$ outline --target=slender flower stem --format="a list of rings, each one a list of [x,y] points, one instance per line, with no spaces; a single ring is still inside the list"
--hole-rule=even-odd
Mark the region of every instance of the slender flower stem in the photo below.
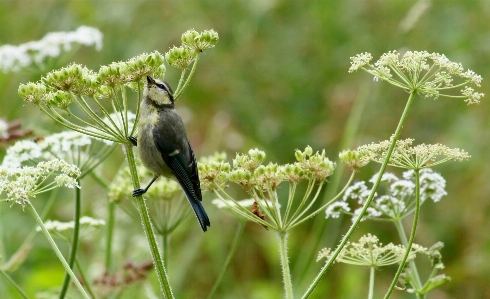
[[[144,231],[148,241],[156,272],[164,298],[169,299],[174,298],[161,254],[160,254],[153,227],[150,218],[147,206],[145,200],[142,196],[137,196],[136,200],[142,223]],[[132,144],[125,144],[125,150],[134,188],[140,188],[140,184],[133,152]]]
[[[77,258],[75,261],[75,263],[83,283],[86,288],[87,292],[88,292],[92,299],[96,299],[97,298],[91,288],[88,280],[87,279],[83,269],[80,264]]]
[[[416,198],[416,205],[411,233],[408,242],[405,246],[406,246],[406,251],[394,278],[384,298],[387,299],[389,298],[393,290],[404,267],[406,261],[410,253],[411,249],[415,236],[418,220],[420,208],[420,174],[418,169],[415,170],[415,178],[416,184],[415,188]],[[416,288],[420,288],[420,283],[418,281],[415,283],[419,284]],[[411,272],[417,273],[418,278],[418,273],[416,270]]]
[[[369,288],[368,297],[368,299],[373,299],[374,291],[374,285],[375,271],[375,267],[371,265],[370,270]]]
[[[27,208],[31,213],[35,219],[41,230],[47,239],[52,248],[65,269],[70,276],[77,289],[79,290],[84,299],[91,299],[87,294],[77,278],[66,261],[53,239],[46,228],[42,220],[39,216],[31,202],[26,199],[25,204]]]
[[[309,297],[329,268],[333,263],[340,252],[342,250],[352,234],[357,227],[370,204],[374,197],[376,191],[381,181],[382,176],[389,162],[391,156],[404,124],[407,117],[412,104],[415,97],[415,92],[411,92],[397,127],[395,131],[393,139],[384,161],[380,169],[378,176],[369,196],[364,205],[358,217],[353,223],[330,258],[320,271],[311,284],[305,293],[302,298],[305,299]]]
[[[191,78],[192,78],[197,66],[197,64],[199,60],[200,55],[198,52],[195,59],[191,70],[185,82],[181,88],[175,92],[175,97],[174,95],[175,100],[177,100],[186,88],[190,82]]]
[[[290,271],[287,248],[287,243],[288,233],[284,231],[278,231],[279,246],[279,250],[282,270],[284,287],[285,293],[285,299],[293,299],[293,289],[291,276]]]
[[[242,236],[246,222],[242,221],[240,221],[236,230],[234,238],[232,243],[227,257],[224,263],[221,271],[207,298],[207,299],[211,299],[214,295],[225,275],[230,265],[232,259],[235,254],[241,236]]]
[[[81,210],[81,188],[75,188],[75,197],[74,220],[74,228],[72,238],[72,242],[70,252],[69,260],[68,262],[70,269],[74,269],[79,239],[80,224]],[[65,297],[70,283],[70,274],[67,272],[64,279],[60,293],[59,298],[62,299]],[[80,179],[77,182],[80,187]]]
[[[18,292],[21,297],[25,299],[29,299],[29,298],[22,288],[1,268],[3,267],[0,267],[0,275],[4,277],[7,282]]]

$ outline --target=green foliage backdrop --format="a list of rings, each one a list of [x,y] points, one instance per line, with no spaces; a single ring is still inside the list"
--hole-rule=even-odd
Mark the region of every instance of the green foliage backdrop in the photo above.
[[[102,51],[82,47],[66,61],[54,63],[51,68],[60,67],[69,62],[78,62],[96,70],[100,65],[129,58],[142,52],[167,51],[169,47],[180,42],[180,34],[191,27],[199,30],[213,28],[221,35],[217,47],[204,55],[191,84],[177,105],[187,124],[187,130],[198,157],[225,150],[232,158],[235,152],[257,147],[268,152],[268,160],[287,162],[294,160],[294,149],[311,145],[315,150],[325,148],[329,157],[335,161],[345,126],[354,101],[360,98],[366,101],[357,135],[352,146],[388,139],[395,127],[407,95],[362,73],[347,74],[350,56],[367,51],[375,57],[390,50],[424,50],[442,53],[484,77],[481,92],[490,94],[487,82],[490,78],[490,2],[485,0],[391,1],[378,0],[316,1],[245,0],[229,1],[192,0],[180,1],[27,1],[1,0],[0,5],[0,44],[18,44],[39,39],[48,32],[73,30],[82,25],[97,27],[104,35]],[[490,146],[488,98],[484,98],[480,105],[467,107],[462,101],[444,99],[426,100],[418,98],[401,138],[413,137],[419,143],[439,143],[466,149],[472,156],[469,162],[447,164],[435,169],[445,175],[449,195],[438,204],[427,204],[422,211],[418,237],[429,245],[439,240],[445,243],[443,254],[447,274],[453,278],[452,282],[436,292],[431,298],[490,298],[488,279],[490,272],[490,195],[488,150]],[[174,289],[179,298],[198,298],[212,287],[214,277],[219,271],[237,223],[211,205],[209,193],[204,200],[212,222],[211,230],[203,235],[190,217],[175,233],[169,267]],[[217,294],[218,298],[280,298],[282,294],[276,244],[267,242],[271,235],[258,225],[248,224],[232,266]],[[0,74],[0,117],[23,120],[24,127],[33,129],[36,136],[62,130],[35,108],[24,104],[16,93],[20,83],[39,80],[42,70]],[[40,235],[35,250],[31,251],[26,263],[12,276],[32,294],[37,290],[61,283],[63,270]],[[360,298],[365,292],[367,270],[335,265],[314,294],[313,298]],[[0,222],[5,252],[10,256],[35,224],[19,208],[11,209],[4,204],[0,208]],[[303,291],[308,282],[294,267],[304,258],[303,236],[311,229],[309,223],[291,232],[290,248],[293,277]],[[105,206],[106,194],[96,188],[85,193],[84,212],[91,215],[97,207]],[[319,247],[332,246],[349,225],[349,218],[339,227],[327,227]],[[117,149],[102,172],[110,180],[124,157]],[[71,216],[71,202],[59,201],[51,217],[68,221]],[[391,230],[380,225],[362,224],[358,233],[375,230],[385,243]],[[140,223],[127,223],[128,231],[136,236],[120,236],[124,238],[144,239]],[[179,71],[168,68],[166,79],[172,86],[177,84]],[[147,260],[150,256],[135,256],[128,252],[118,262]],[[369,178],[376,167],[364,169],[358,178]],[[95,254],[99,248],[82,246],[81,251]],[[309,273],[315,274],[321,265],[313,262]],[[0,280],[0,294],[9,288]],[[385,288],[391,276],[387,274],[384,283]],[[0,158],[6,150],[0,149]]]

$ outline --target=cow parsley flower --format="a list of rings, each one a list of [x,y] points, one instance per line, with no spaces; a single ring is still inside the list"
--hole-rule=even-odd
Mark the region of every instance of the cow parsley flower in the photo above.
[[[381,187],[387,187],[378,189],[381,195],[375,194],[375,196],[362,220],[369,219],[387,219],[396,220],[401,219],[408,214],[413,212],[415,201],[415,175],[413,170],[408,170],[403,173],[403,179],[399,179],[393,173],[385,173],[383,174]],[[326,217],[338,218],[340,213],[352,215],[352,222],[356,219],[362,209],[361,207],[369,196],[370,190],[364,181],[359,181],[348,187],[342,199],[331,204],[326,210]],[[420,199],[422,204],[429,199],[435,202],[439,201],[448,193],[445,191],[446,183],[444,178],[438,173],[429,168],[424,168],[419,171],[420,187],[421,194]],[[375,174],[368,182],[374,184],[379,174]]]
[[[28,42],[17,46],[11,45],[6,45],[0,46],[0,69],[5,73],[18,71],[35,63],[42,64],[46,59],[60,56],[63,52],[67,52],[72,50],[76,44],[87,46],[94,46],[97,51],[101,51],[103,34],[96,28],[85,26],[81,26],[74,31],[66,32],[51,32],[44,36],[41,40]]]

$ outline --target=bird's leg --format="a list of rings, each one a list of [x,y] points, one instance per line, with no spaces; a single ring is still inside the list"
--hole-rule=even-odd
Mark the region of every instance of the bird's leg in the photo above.
[[[133,191],[132,196],[134,197],[142,195],[147,192],[147,191],[150,187],[155,181],[158,177],[159,176],[155,176],[150,182],[147,186],[146,188],[142,188],[136,189]]]
[[[135,146],[137,146],[137,139],[134,137],[131,136],[126,138]]]

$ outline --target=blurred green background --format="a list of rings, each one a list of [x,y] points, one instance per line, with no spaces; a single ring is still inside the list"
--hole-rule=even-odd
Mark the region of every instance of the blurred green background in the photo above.
[[[57,62],[53,67],[60,67],[69,62],[82,63],[95,70],[101,65],[155,50],[166,52],[171,46],[180,44],[180,35],[187,29],[216,29],[220,37],[217,47],[204,54],[191,84],[176,106],[187,123],[187,131],[198,157],[225,150],[231,159],[235,153],[257,147],[268,152],[267,161],[286,163],[294,160],[294,149],[310,145],[316,150],[325,148],[330,158],[336,161],[347,120],[356,99],[366,101],[352,146],[388,139],[394,130],[407,98],[407,93],[381,82],[375,82],[366,72],[348,73],[350,57],[362,52],[371,52],[375,58],[390,50],[424,50],[441,53],[484,77],[480,91],[489,94],[487,82],[490,78],[490,0],[391,1],[380,0],[312,1],[250,0],[224,1],[194,0],[176,1],[36,1],[0,0],[0,44],[19,44],[42,38],[48,32],[73,30],[82,25],[97,27],[104,35],[101,52],[83,46],[65,62]],[[480,105],[467,107],[463,101],[444,98],[435,100],[417,99],[402,133],[402,138],[413,137],[417,143],[439,143],[464,149],[472,155],[471,161],[447,163],[434,169],[446,177],[448,195],[439,204],[429,203],[423,206],[416,242],[428,247],[437,241],[444,241],[443,260],[446,266],[445,273],[453,278],[452,282],[430,294],[428,298],[490,298],[490,231],[489,227],[490,171],[488,159],[490,143],[488,99],[484,98]],[[199,230],[193,217],[189,217],[173,236],[169,273],[178,298],[202,298],[207,295],[223,262],[237,226],[236,221],[211,205],[212,194],[205,197],[205,205],[212,222],[211,228],[204,236]],[[270,232],[255,224],[247,224],[235,258],[215,298],[282,298],[282,284],[276,245]],[[0,117],[23,120],[24,128],[34,129],[36,136],[62,130],[34,107],[25,106],[16,93],[20,83],[38,80],[43,73],[39,71],[0,74]],[[329,221],[317,244],[304,241],[312,230],[313,220],[291,232],[290,247],[293,281],[300,295],[322,264],[313,262],[305,276],[301,267],[311,254],[326,246],[333,246],[350,224],[350,219]],[[42,236],[38,236],[26,262],[11,276],[31,294],[62,283],[63,271]],[[335,264],[311,298],[364,298],[367,290],[368,269]],[[18,207],[1,204],[0,209],[3,253],[10,257],[34,225],[33,220]],[[124,238],[143,241],[138,255],[130,247],[123,250],[116,263],[120,267],[126,260],[143,261],[149,258],[139,222],[117,224],[128,232]],[[94,277],[104,272],[98,259],[103,243],[102,233],[81,246],[81,253]],[[357,232],[355,238],[367,232],[376,233],[384,243],[397,241],[394,228],[384,224],[363,222]],[[106,194],[96,187],[84,191],[84,214],[97,215],[96,209],[106,206]],[[63,192],[52,213],[52,218],[70,221],[72,200],[70,192]],[[106,163],[102,174],[110,180],[123,160],[121,151],[117,150]],[[384,294],[395,268],[379,270],[378,295]],[[166,80],[175,87],[181,72],[168,66]],[[19,297],[0,279],[0,298]],[[358,179],[370,178],[379,166],[371,165],[359,173]],[[392,298],[413,298],[396,290]],[[42,208],[42,198],[35,202]]]

